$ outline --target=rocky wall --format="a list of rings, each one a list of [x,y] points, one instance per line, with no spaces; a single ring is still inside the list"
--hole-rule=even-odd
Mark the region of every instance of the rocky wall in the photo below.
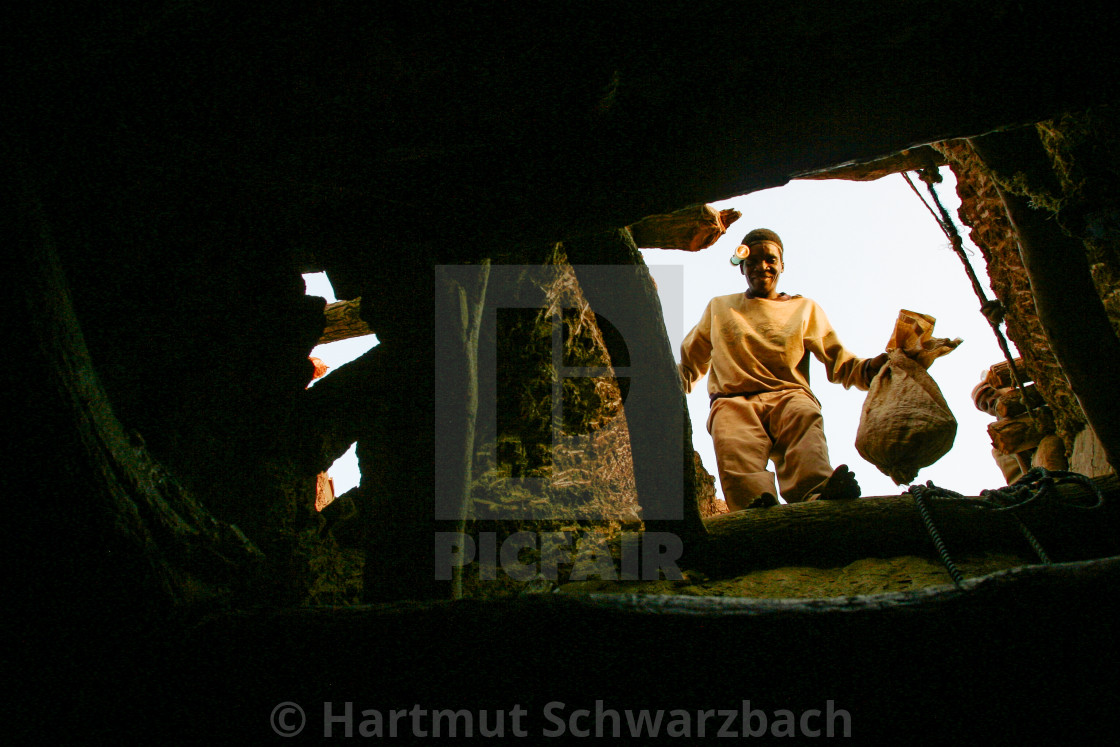
[[[1054,415],[1056,431],[1067,444],[1072,444],[1074,436],[1085,426],[1084,417],[1052,351],[1044,329],[1038,319],[1029,282],[1019,254],[1017,240],[995,186],[979,158],[965,140],[939,142],[935,147],[946,156],[957,180],[957,191],[962,203],[957,215],[969,230],[969,238],[982,251],[992,291],[1005,308],[1006,334],[1022,357],[1026,371]]]

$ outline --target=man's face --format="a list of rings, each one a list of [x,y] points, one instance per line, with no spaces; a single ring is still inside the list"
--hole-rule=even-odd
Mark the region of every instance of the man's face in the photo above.
[[[781,251],[777,244],[767,241],[752,244],[749,248],[749,254],[742,264],[752,296],[762,298],[773,298],[778,295],[777,288],[778,279],[784,268],[781,257]]]

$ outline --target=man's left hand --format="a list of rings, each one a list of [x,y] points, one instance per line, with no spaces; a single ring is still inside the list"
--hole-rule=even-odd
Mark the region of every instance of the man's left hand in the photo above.
[[[888,353],[884,352],[869,361],[868,366],[868,374],[869,378],[872,378],[879,373],[879,372],[887,362],[889,358]]]

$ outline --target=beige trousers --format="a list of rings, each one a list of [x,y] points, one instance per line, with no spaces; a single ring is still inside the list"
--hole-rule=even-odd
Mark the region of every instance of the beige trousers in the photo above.
[[[775,474],[766,470],[769,461],[773,462],[782,498],[791,503],[804,500],[832,474],[820,407],[817,401],[802,389],[792,389],[745,396],[718,398],[712,404],[706,427],[713,439],[721,485],[729,509],[733,511],[745,508],[764,491],[777,495],[774,485]]]

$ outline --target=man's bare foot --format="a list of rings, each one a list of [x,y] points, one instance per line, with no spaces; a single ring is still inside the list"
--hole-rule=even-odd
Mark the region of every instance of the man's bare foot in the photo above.
[[[822,484],[817,492],[809,497],[807,501],[820,500],[850,500],[859,498],[862,493],[854,474],[847,466],[842,464],[837,467],[829,478]]]
[[[764,492],[750,503],[747,507],[747,509],[761,508],[769,508],[780,504],[776,496],[768,492]]]

